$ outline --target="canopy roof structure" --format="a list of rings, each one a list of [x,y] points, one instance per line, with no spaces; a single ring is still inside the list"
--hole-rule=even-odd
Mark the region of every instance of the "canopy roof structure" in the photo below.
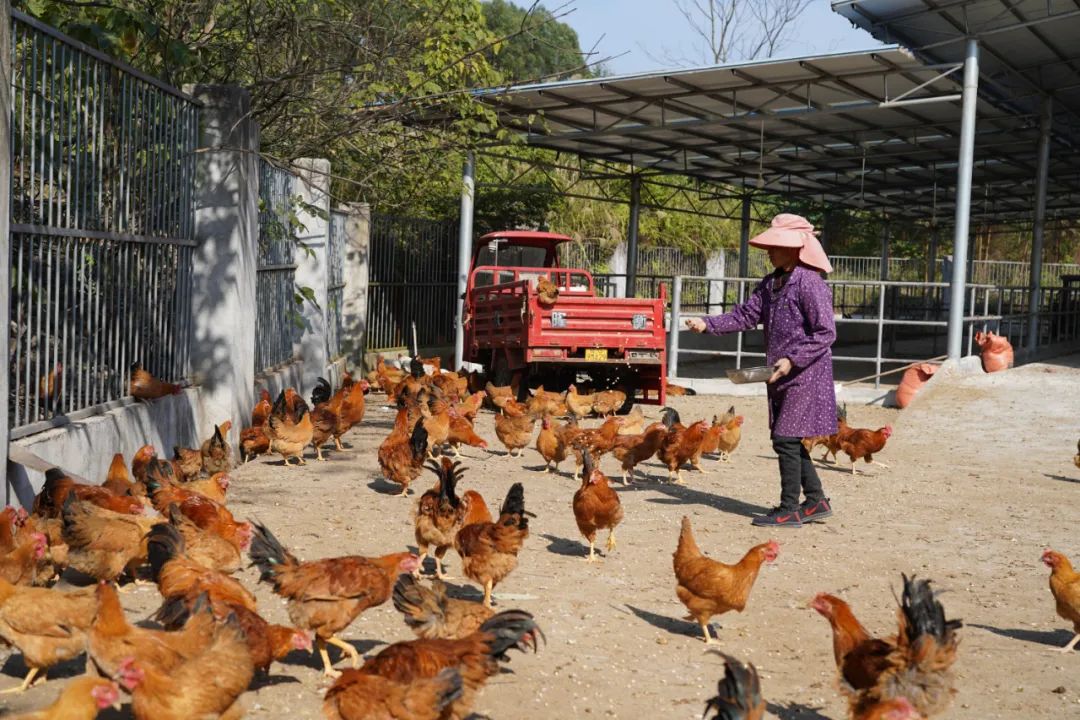
[[[1080,33],[1080,0],[833,0],[832,9],[888,45],[872,50],[605,78],[526,85],[477,91],[475,98],[497,111],[500,126],[518,131],[529,145],[632,167],[629,258],[635,257],[641,177],[651,174],[678,174],[730,188],[743,197],[743,255],[749,228],[749,197],[766,194],[829,206],[862,209],[954,227],[952,293],[963,297],[970,223],[1032,223],[1032,308],[1037,308],[1045,218],[1080,218],[1080,56],[1074,48]],[[959,357],[963,311],[960,302],[949,308],[949,357]],[[629,260],[627,288],[631,293],[636,269]],[[1038,318],[1038,309],[1031,311],[1032,339]]]
[[[528,85],[480,92],[476,99],[498,110],[501,124],[521,131],[530,144],[581,156],[629,164],[643,171],[671,173],[763,192],[857,208],[875,209],[914,218],[950,219],[953,213],[960,137],[963,43],[952,42],[914,53],[895,45],[868,51],[607,78]],[[972,217],[1003,220],[1030,217],[1037,165],[1039,93],[1015,73],[1041,74],[1039,69],[998,70],[991,65],[987,71],[1000,80],[987,86],[978,99]],[[1047,209],[1055,214],[1080,212],[1079,132],[1078,113],[1062,102],[1057,116],[1071,120],[1055,124],[1055,149],[1052,154]],[[847,2],[834,8],[863,22],[881,40],[900,32],[871,10],[923,5],[923,0]],[[1073,65],[1062,60],[1051,66],[1061,88],[1077,78]],[[1080,33],[1080,12],[1059,19],[1054,34]],[[996,34],[1002,56],[1020,58],[1032,48],[1006,48],[1007,33]],[[1015,0],[940,3],[954,7],[989,4],[1016,5]],[[1080,82],[1068,89],[1080,109]],[[1036,54],[1057,56],[1049,42]]]

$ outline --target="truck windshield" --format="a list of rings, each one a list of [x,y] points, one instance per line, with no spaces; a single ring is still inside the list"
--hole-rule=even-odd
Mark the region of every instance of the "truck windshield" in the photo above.
[[[509,267],[530,267],[541,268],[545,267],[547,252],[546,248],[510,245],[506,243],[499,243],[496,251],[490,244],[480,249],[477,259],[477,266],[490,265]]]

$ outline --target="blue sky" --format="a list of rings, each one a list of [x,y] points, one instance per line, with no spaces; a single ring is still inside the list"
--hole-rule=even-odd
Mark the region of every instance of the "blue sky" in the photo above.
[[[690,48],[694,36],[671,0],[574,0],[572,12],[563,19],[577,31],[582,49],[589,50],[595,45],[599,56],[614,58],[606,64],[613,74],[623,74],[653,70],[675,65],[666,58],[696,54]],[[850,23],[831,11],[829,0],[815,0],[802,17],[797,31],[778,55],[784,57],[867,49],[879,44],[868,34],[852,27]],[[559,0],[545,0],[544,5],[553,11],[560,6]]]

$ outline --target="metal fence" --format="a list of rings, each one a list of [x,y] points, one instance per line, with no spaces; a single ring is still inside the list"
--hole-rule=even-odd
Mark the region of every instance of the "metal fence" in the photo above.
[[[436,348],[454,345],[455,330],[458,243],[456,222],[409,218],[374,213],[371,220],[369,282],[367,320],[367,350],[373,351],[412,346],[411,327],[415,321],[420,348]]]
[[[198,126],[198,104],[185,94],[104,55],[15,10],[12,14],[11,196],[10,421],[13,439],[86,414],[128,395],[129,366],[136,362],[161,379],[176,380],[188,374],[194,219],[192,185]]]
[[[344,291],[345,287],[344,264],[345,243],[348,215],[339,211],[331,211],[329,221],[327,253],[327,357],[332,360],[340,356],[342,352]]]
[[[833,357],[834,362],[866,363],[874,366],[874,372],[881,373],[884,365],[901,365],[921,361],[943,354],[943,336],[947,326],[948,284],[893,281],[829,281],[837,314],[838,338]],[[735,367],[742,367],[744,358],[765,358],[764,345],[759,329],[735,334],[733,348],[720,350],[680,349],[683,315],[702,315],[702,310],[684,302],[688,286],[723,282],[730,292],[719,312],[726,312],[749,296],[759,281],[751,279],[725,278],[718,280],[701,277],[676,277],[673,286],[669,341],[669,376],[677,375],[680,355],[734,358]],[[967,336],[967,353],[971,354],[975,329],[1001,331],[1010,318],[998,311],[996,305],[1001,289],[987,285],[968,285],[965,290],[963,322]],[[860,298],[858,313],[842,312],[844,296]],[[875,378],[875,385],[880,385],[880,378]],[[850,330],[841,332],[846,325]]]
[[[260,158],[259,165],[259,240],[256,287],[256,325],[255,372],[260,374],[294,358],[294,330],[298,322],[295,283],[296,263],[295,259],[294,184],[297,178],[291,173]]]

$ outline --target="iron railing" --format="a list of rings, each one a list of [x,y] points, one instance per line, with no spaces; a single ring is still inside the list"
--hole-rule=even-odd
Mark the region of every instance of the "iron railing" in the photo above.
[[[294,358],[294,331],[298,322],[295,283],[296,260],[294,256],[296,244],[296,227],[294,207],[294,187],[296,176],[260,158],[259,165],[259,240],[256,287],[256,326],[255,373],[263,373]]]
[[[177,380],[188,374],[194,231],[193,190],[194,156],[198,133],[198,104],[192,98],[17,11],[12,12],[11,132],[10,387],[9,419],[14,439],[88,414],[128,396],[129,367],[135,362],[163,380]]]
[[[833,362],[871,363],[880,374],[884,365],[900,365],[923,361],[941,354],[942,336],[947,326],[948,284],[889,281],[830,281],[826,283],[832,288],[838,329],[838,342],[834,349]],[[669,376],[677,376],[680,355],[735,358],[735,367],[742,367],[744,358],[765,358],[760,329],[733,334],[735,348],[722,350],[682,349],[680,341],[683,317],[706,314],[685,301],[688,286],[723,282],[730,292],[717,314],[727,312],[747,298],[761,280],[745,278],[713,279],[681,276],[674,279],[669,334]],[[967,336],[967,352],[971,354],[975,328],[1000,330],[1006,317],[992,311],[999,289],[988,285],[968,285],[965,290],[963,322]],[[860,297],[857,313],[841,312],[844,295]],[[861,333],[859,326],[872,328],[872,333]],[[847,334],[840,331],[845,325],[853,328]],[[897,348],[909,348],[907,355]],[[875,386],[880,386],[880,378],[875,378]]]
[[[458,227],[456,222],[401,217],[374,213],[371,222],[368,305],[367,310],[367,350],[373,351],[412,346],[411,326],[416,323],[418,343],[421,349],[452,346],[454,341],[457,286]]]
[[[348,216],[346,212],[330,211],[327,253],[327,357],[333,360],[342,354],[344,290],[345,286],[344,263],[346,232]]]

